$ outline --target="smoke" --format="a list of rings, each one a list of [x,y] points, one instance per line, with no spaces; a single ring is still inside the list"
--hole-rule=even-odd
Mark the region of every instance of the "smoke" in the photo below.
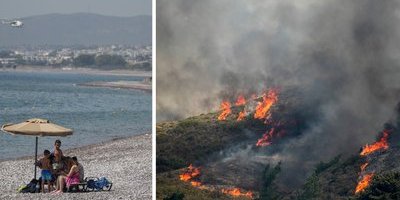
[[[392,118],[395,106],[399,99],[400,85],[399,55],[400,51],[399,24],[399,2],[392,0],[377,1],[373,0],[335,0],[321,1],[313,0],[249,1],[227,0],[214,1],[210,0],[159,0],[157,4],[157,121],[172,120],[216,110],[221,100],[231,98],[237,94],[259,92],[273,86],[287,87],[295,86],[304,91],[302,99],[310,104],[320,118],[296,140],[291,140],[280,153],[285,159],[282,165],[289,172],[284,176],[303,180],[316,161],[325,161],[340,153],[354,154],[363,144],[373,141],[383,123]]]

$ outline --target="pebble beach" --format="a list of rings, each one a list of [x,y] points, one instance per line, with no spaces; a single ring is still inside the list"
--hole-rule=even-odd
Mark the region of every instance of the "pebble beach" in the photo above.
[[[28,193],[25,194],[17,193],[16,189],[21,185],[30,181],[33,177],[34,166],[33,165],[34,157],[26,157],[9,160],[0,161],[0,199],[152,199],[152,148],[151,133],[135,136],[116,139],[98,144],[67,150],[63,150],[65,156],[77,156],[79,161],[84,166],[85,177],[99,177],[103,176],[113,182],[113,186],[111,191],[71,193],[56,194]]]

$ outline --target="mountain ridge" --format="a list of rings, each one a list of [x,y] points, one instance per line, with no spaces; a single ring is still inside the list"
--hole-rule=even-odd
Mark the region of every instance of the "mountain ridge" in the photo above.
[[[5,24],[0,25],[0,47],[27,45],[106,45],[113,44],[136,45],[151,45],[152,33],[152,23],[151,16],[145,15],[140,15],[129,17],[118,17],[87,13],[62,14],[52,13],[53,14],[39,15],[21,18],[24,23],[23,28],[14,28]]]

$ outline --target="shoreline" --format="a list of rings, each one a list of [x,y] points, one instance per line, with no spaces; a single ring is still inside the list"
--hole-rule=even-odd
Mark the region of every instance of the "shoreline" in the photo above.
[[[88,144],[83,146],[79,146],[66,149],[65,149],[62,151],[66,153],[80,150],[87,150],[87,149],[96,147],[101,145],[105,145],[116,141],[130,139],[141,136],[149,134],[152,134],[148,132],[144,132],[136,135],[124,136],[122,136],[107,140],[98,143]],[[8,158],[0,159],[0,166],[2,162],[9,161],[16,161],[30,159],[34,160],[34,155],[24,155],[26,156],[21,156],[12,158]],[[38,157],[40,157],[40,152],[38,152]]]
[[[112,191],[76,193],[65,193],[57,195],[46,193],[17,193],[16,189],[25,182],[26,184],[33,178],[33,156],[27,156],[0,161],[0,195],[0,199],[102,199],[152,199],[152,137],[150,132],[139,135],[115,138],[104,142],[64,150],[64,155],[69,156],[77,156],[79,161],[84,167],[85,177],[105,177],[113,183]],[[38,173],[40,176],[40,170],[38,169]]]
[[[42,72],[49,73],[56,73],[77,74],[99,75],[124,76],[141,77],[150,77],[152,76],[152,72],[145,71],[141,71],[123,70],[124,69],[118,70],[103,70],[88,68],[71,68],[67,70],[63,70],[62,68],[55,68],[44,66],[19,66],[15,69],[4,68],[0,68],[0,72],[27,72],[38,73]]]
[[[150,84],[144,84],[143,82],[137,81],[122,81],[106,82],[99,81],[95,82],[90,82],[86,83],[78,84],[79,86],[92,87],[114,88],[123,89],[128,89],[141,90],[149,92],[151,92],[152,88],[152,85]]]

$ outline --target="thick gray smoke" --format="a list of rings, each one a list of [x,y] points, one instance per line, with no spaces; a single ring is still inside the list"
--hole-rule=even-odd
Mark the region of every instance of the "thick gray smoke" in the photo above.
[[[272,86],[296,86],[306,91],[304,99],[314,105],[321,117],[302,137],[291,141],[281,153],[288,164],[281,166],[289,168],[297,167],[297,171],[291,170],[286,176],[302,175],[319,160],[327,160],[340,153],[355,153],[362,144],[374,141],[378,131],[382,129],[382,124],[393,117],[393,112],[400,95],[400,67],[399,63],[400,47],[400,12],[399,1],[383,0],[328,0],[324,1],[314,0],[270,0],[266,1],[212,0],[159,0],[157,4],[157,121],[177,119],[216,110],[222,99],[230,98],[240,93],[250,93],[264,90]]]

